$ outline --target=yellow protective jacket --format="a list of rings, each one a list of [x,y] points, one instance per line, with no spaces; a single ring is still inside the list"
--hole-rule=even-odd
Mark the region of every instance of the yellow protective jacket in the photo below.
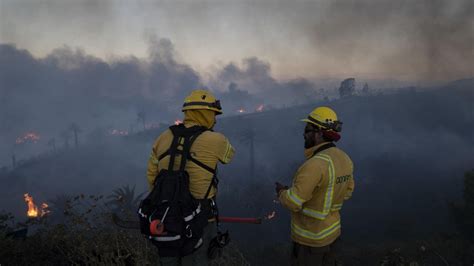
[[[329,142],[325,142],[304,152],[308,160],[298,169],[293,179],[293,185],[287,190],[280,191],[279,197],[281,204],[291,211],[291,233],[293,241],[307,246],[316,247],[320,247],[328,245],[335,241],[341,232],[341,227],[339,210],[342,208],[344,201],[350,198],[354,189],[353,168],[353,163],[346,153],[336,147],[332,147],[324,150],[313,156],[314,150]]]
[[[205,131],[195,140],[190,150],[191,156],[202,163],[213,169],[216,168],[218,161],[225,164],[230,162],[234,154],[234,149],[228,140],[223,134],[211,131]],[[155,179],[160,170],[168,168],[170,156],[168,155],[159,160],[157,159],[168,150],[173,139],[172,131],[168,129],[155,140],[149,160],[147,171],[147,180],[151,191]],[[212,181],[213,174],[189,160],[187,160],[185,169],[188,173],[190,178],[190,191],[193,196],[198,199],[203,199]],[[214,124],[214,120],[210,119],[212,113],[207,113],[213,111],[203,110],[189,110],[185,112],[184,126],[189,127],[196,125],[205,126],[210,129]],[[174,165],[174,169],[178,169],[180,162],[180,155],[176,155],[176,159]],[[213,186],[210,191],[208,198],[215,196],[216,188]]]

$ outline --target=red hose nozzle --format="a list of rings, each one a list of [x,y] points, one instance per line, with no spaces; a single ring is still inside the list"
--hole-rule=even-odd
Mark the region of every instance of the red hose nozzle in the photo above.
[[[162,235],[164,231],[164,224],[158,219],[154,220],[150,223],[150,233],[153,235]]]

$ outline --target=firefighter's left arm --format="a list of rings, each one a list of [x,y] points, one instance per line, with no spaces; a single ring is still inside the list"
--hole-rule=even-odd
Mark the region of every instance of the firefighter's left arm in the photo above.
[[[309,200],[313,197],[313,192],[316,187],[321,179],[322,173],[319,165],[313,161],[309,160],[304,163],[298,170],[295,175],[292,186],[287,190],[282,190],[279,194],[279,199],[282,205],[286,208],[294,212],[300,212],[304,203]]]
[[[155,142],[151,151],[147,166],[147,179],[150,192],[153,187],[153,184],[158,173],[158,163],[157,146],[159,141],[159,137]]]
[[[223,135],[219,133],[218,132],[218,137],[217,146],[218,148],[216,152],[217,154],[218,159],[221,163],[226,164],[230,162],[234,156],[235,150],[227,138]]]
[[[347,189],[345,194],[344,196],[344,200],[346,200],[350,199],[354,190],[355,185],[353,171],[353,165],[351,161],[351,172],[350,179],[348,181]]]
[[[350,199],[354,190],[355,183],[354,182],[354,178],[352,174],[350,180],[348,180],[348,184],[347,188],[346,193],[344,196],[344,200],[346,200]]]

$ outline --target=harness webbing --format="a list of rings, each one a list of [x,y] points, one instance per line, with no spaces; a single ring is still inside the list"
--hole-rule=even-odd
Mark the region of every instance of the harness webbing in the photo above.
[[[194,126],[189,128],[185,128],[183,124],[176,126],[171,126],[170,129],[173,135],[173,139],[169,149],[165,152],[159,156],[158,161],[169,155],[170,159],[168,167],[168,170],[172,171],[174,167],[175,159],[177,154],[181,155],[180,167],[179,170],[184,171],[186,164],[187,160],[191,161],[200,167],[213,174],[211,182],[203,199],[207,199],[209,195],[212,186],[215,186],[217,189],[218,180],[216,176],[217,170],[210,167],[196,159],[191,156],[190,150],[194,142],[199,136],[201,134],[210,129],[200,126]],[[178,149],[181,145],[182,149]]]

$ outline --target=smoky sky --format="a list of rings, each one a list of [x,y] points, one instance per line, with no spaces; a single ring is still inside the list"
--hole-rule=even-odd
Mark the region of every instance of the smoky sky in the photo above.
[[[240,109],[244,113],[253,112],[259,107],[267,109],[306,103],[322,97],[321,92],[314,83],[305,79],[297,79],[286,81],[279,81],[272,77],[270,64],[255,57],[244,59],[241,64],[229,63],[216,71],[207,81],[190,65],[179,59],[173,41],[150,35],[148,39],[147,57],[139,58],[134,56],[116,57],[107,61],[89,54],[83,50],[65,46],[55,49],[48,55],[38,58],[28,51],[9,44],[0,44],[0,140],[2,148],[1,164],[6,164],[12,154],[21,154],[24,158],[26,148],[15,144],[17,138],[29,132],[35,132],[41,136],[40,141],[34,145],[39,152],[49,148],[45,145],[54,138],[57,144],[62,143],[71,125],[76,124],[81,128],[82,138],[97,131],[107,132],[111,130],[130,131],[143,130],[143,124],[167,124],[182,118],[181,108],[184,98],[192,90],[198,88],[208,88],[215,92],[217,97],[222,100],[224,115],[236,115]],[[145,113],[145,121],[139,121],[138,113]]]
[[[39,56],[47,55],[54,49],[63,45],[82,48],[89,54],[102,58],[133,55],[139,57],[148,55],[148,44],[147,37],[150,33],[172,40],[183,59],[200,72],[255,56],[271,64],[276,78],[331,78],[343,76],[354,76],[358,78],[413,80],[417,81],[430,79],[449,80],[473,76],[472,65],[474,61],[473,2],[468,0],[446,1],[436,0],[408,1],[371,0],[353,1],[348,0],[324,1],[286,1],[272,0],[250,1],[138,1],[128,2],[107,0],[61,1],[1,0],[0,5],[0,43],[13,43]]]

